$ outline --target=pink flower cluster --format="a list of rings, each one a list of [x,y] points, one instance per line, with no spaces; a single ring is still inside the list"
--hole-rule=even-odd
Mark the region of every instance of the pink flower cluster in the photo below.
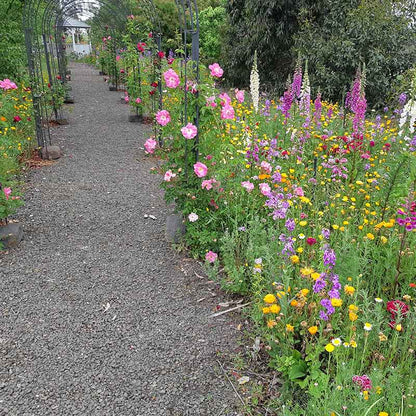
[[[8,200],[12,192],[11,188],[7,187],[6,187],[2,189],[4,190],[3,191],[5,195],[6,199],[7,200]]]
[[[212,178],[208,180],[203,180],[201,185],[202,189],[204,189],[209,190],[213,188],[213,185],[217,184],[217,182],[215,178]]]
[[[371,379],[366,375],[364,375],[360,376],[356,375],[352,377],[352,381],[358,385],[361,389],[361,391],[368,391],[372,389],[372,384]]]
[[[237,99],[239,103],[243,103],[245,99],[245,92],[246,91],[242,90],[235,89],[235,94]]]
[[[170,182],[172,178],[176,177],[176,174],[174,173],[170,170],[169,170],[165,173],[164,177],[164,181],[169,182]]]
[[[4,89],[2,90],[17,89],[17,85],[9,79],[5,79],[1,81],[0,82],[0,88]]]
[[[218,254],[214,252],[210,251],[209,250],[206,254],[205,259],[210,263],[214,263],[218,258]]]
[[[163,74],[166,84],[168,88],[174,88],[178,87],[180,83],[180,79],[177,73],[171,68]]]
[[[404,227],[407,231],[411,231],[415,229],[416,229],[416,201],[410,201],[410,200],[404,205],[398,209],[397,213],[400,217],[397,218],[397,224]]]

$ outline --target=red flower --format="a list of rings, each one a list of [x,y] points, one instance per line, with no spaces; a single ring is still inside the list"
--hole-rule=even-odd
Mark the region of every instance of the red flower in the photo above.
[[[158,83],[156,82],[152,82],[151,85],[152,87],[156,88],[158,85]]]
[[[153,34],[151,31],[148,35],[149,38],[153,38]]]
[[[168,65],[170,65],[174,62],[174,58],[168,58],[167,61]]]
[[[163,51],[159,51],[158,54],[159,58],[162,59],[165,57],[165,53]]]
[[[56,79],[61,80],[61,76],[59,74],[58,76],[57,74]]]
[[[313,245],[317,243],[317,240],[315,238],[309,237],[308,237],[306,241],[308,245],[312,246]]]
[[[20,122],[22,120],[20,116],[14,116],[13,120],[15,121],[13,122]]]
[[[416,288],[416,283],[411,283],[408,285],[412,288]]]
[[[390,328],[395,328],[396,324],[396,323],[395,319],[399,316],[404,317],[408,314],[409,308],[407,304],[400,300],[394,300],[387,302],[387,311],[391,313],[391,316],[392,320],[389,324]]]
[[[154,92],[156,91],[153,90],[149,91],[150,96],[151,95],[154,95],[156,93]]]

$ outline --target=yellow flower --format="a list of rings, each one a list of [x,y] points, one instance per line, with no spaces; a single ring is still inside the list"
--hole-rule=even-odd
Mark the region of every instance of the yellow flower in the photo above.
[[[325,346],[325,350],[330,353],[334,351],[335,347],[330,343]]]
[[[280,312],[281,308],[280,306],[276,304],[273,304],[269,307],[270,313],[277,314]]]
[[[379,334],[379,338],[380,342],[388,341],[387,340],[387,336],[381,332]]]
[[[317,280],[320,276],[320,273],[316,272],[312,272],[314,273],[311,273],[311,276],[313,280]]]
[[[397,324],[395,327],[396,330],[400,332],[401,330],[402,332],[402,325],[401,324]]]
[[[341,339],[340,338],[336,338],[331,341],[332,345],[334,345],[336,347],[340,346],[342,343]]]
[[[318,327],[316,326],[312,326],[308,328],[308,332],[312,335],[315,335],[317,333],[318,329]]]
[[[353,312],[357,312],[359,310],[357,306],[353,304],[351,304],[351,306],[350,304],[348,308],[349,310],[349,311]]]
[[[302,296],[306,297],[309,293],[309,289],[302,289],[300,292]]]
[[[345,286],[344,287],[344,292],[349,295],[352,296],[354,293],[355,292],[355,288],[352,286],[347,285]]]
[[[290,302],[290,305],[294,307],[298,306],[298,301],[294,299]]]
[[[353,322],[357,320],[358,319],[358,315],[357,314],[353,312],[349,312],[349,320]]]
[[[293,264],[298,264],[300,260],[299,261],[299,256],[295,255],[293,255],[290,257],[290,261],[291,260]]]
[[[373,240],[374,240],[375,236],[371,233],[367,233],[367,235],[366,235],[368,239]]]
[[[303,220],[299,222],[299,225],[303,227],[307,225],[307,221]]]
[[[277,322],[274,320],[268,320],[267,324],[268,328],[272,328],[277,325]]]
[[[291,324],[286,324],[286,331],[289,332],[294,332],[294,326],[290,325]]]
[[[272,304],[272,303],[276,302],[276,297],[272,294],[268,294],[264,297],[263,301],[268,304]]]
[[[262,310],[263,314],[267,314],[271,312],[269,307],[263,307]]]
[[[378,416],[388,416],[390,415],[386,412],[383,411],[379,412]]]
[[[363,392],[363,396],[364,400],[368,400],[369,399],[369,395],[368,391],[364,390]]]
[[[352,348],[357,348],[357,343],[353,340],[351,340],[350,343],[349,343]]]
[[[331,301],[331,305],[335,307],[341,307],[343,302],[342,299],[340,299],[332,298]]]

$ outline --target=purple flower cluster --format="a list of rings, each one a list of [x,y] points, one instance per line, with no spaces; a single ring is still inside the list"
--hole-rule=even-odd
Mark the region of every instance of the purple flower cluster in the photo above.
[[[406,231],[411,231],[416,229],[416,201],[412,201],[409,199],[402,207],[398,209],[397,213],[399,217],[396,219],[398,225],[405,227]]]
[[[358,376],[359,375],[355,375],[352,377],[352,381],[358,385],[361,389],[363,391],[368,391],[372,389],[372,383],[370,378],[366,375]]]
[[[332,171],[331,175],[333,183],[334,182],[338,182],[342,179],[347,179],[348,168],[344,165],[348,163],[348,160],[345,158],[338,158],[330,157],[327,162],[322,162],[321,164],[323,167]]]
[[[322,94],[318,93],[316,98],[314,102],[314,120],[318,127],[321,125],[320,121],[321,117],[322,109],[321,95]]]

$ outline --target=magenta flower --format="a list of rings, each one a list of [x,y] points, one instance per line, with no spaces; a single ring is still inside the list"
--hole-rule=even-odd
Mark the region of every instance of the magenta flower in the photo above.
[[[147,139],[144,145],[145,148],[147,152],[151,154],[154,153],[157,143],[153,138],[148,138],[150,139]]]
[[[263,170],[268,173],[266,174],[271,174],[272,168],[271,164],[265,161],[262,161],[260,166],[262,170]]]
[[[141,98],[137,97],[139,98],[136,98],[135,102],[136,104],[140,104],[142,102]]]
[[[207,174],[208,169],[206,165],[200,162],[198,162],[194,164],[194,171],[196,175],[200,178],[205,177]]]
[[[193,123],[188,123],[186,126],[181,129],[182,135],[187,139],[193,139],[197,134],[197,127],[192,124]]]
[[[128,95],[127,94],[124,98],[125,102],[128,103],[129,103],[130,99]]]
[[[210,75],[214,77],[221,78],[222,76],[224,71],[223,70],[219,65],[218,63],[213,63],[215,64],[209,65],[210,72],[211,71]]]
[[[169,170],[165,173],[164,177],[164,181],[170,182],[172,178],[173,178],[177,175],[175,174],[170,170]]]
[[[243,103],[245,99],[245,92],[246,91],[242,90],[235,89],[235,93],[236,97],[239,102],[239,103]]]
[[[166,110],[162,110],[157,113],[156,114],[156,121],[162,126],[166,126],[171,120],[171,118],[169,112]]]
[[[222,108],[221,113],[221,119],[234,119],[235,115],[235,113],[233,107],[230,105],[226,105]]]
[[[254,188],[254,184],[248,181],[243,181],[245,182],[241,182],[241,185],[248,191],[246,192],[251,192]]]
[[[119,61],[121,58],[121,56],[119,55],[116,56],[116,61]]]
[[[213,180],[211,179],[207,180],[203,180],[202,182],[202,186],[201,184],[202,189],[204,189],[209,190],[213,188]]]
[[[207,98],[206,102],[206,106],[210,106],[214,108],[218,105],[217,104],[215,101],[215,96],[211,96]]]
[[[210,251],[209,250],[206,254],[205,258],[209,263],[213,263],[217,260],[218,256],[218,254],[214,252]]]
[[[168,88],[176,88],[180,84],[180,80],[179,77],[175,71],[171,68],[163,74],[166,84]]]
[[[10,195],[11,195],[12,191],[11,188],[5,187],[4,189],[3,187],[3,191],[5,195],[6,199],[7,200],[8,200]]]
[[[17,89],[17,85],[9,79],[5,79],[1,81],[0,82],[0,88],[4,89],[2,90]]]

